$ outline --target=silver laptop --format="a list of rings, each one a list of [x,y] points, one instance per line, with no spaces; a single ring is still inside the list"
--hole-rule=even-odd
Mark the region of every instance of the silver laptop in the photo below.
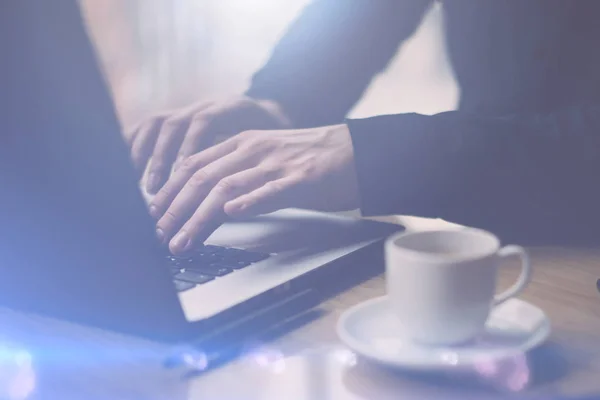
[[[346,284],[356,283],[381,271],[380,241],[401,227],[309,211],[292,209],[223,225],[191,257],[178,258],[170,255],[155,242],[153,222],[147,212],[127,150],[122,140],[111,101],[82,25],[75,1],[60,0],[51,2],[12,2],[0,25],[16,36],[0,35],[0,48],[8,49],[1,66],[0,117],[4,128],[0,146],[0,186],[3,190],[1,255],[0,302],[4,305],[99,327],[158,339],[177,340],[208,335],[252,321],[302,296],[321,299]]]

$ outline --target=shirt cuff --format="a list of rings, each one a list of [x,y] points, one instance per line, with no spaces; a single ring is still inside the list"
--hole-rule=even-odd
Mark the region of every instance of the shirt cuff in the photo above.
[[[443,116],[432,117],[418,114],[401,114],[360,119],[346,119],[353,143],[355,163],[361,200],[361,211],[365,216],[399,214],[410,215],[432,218],[443,217],[450,210],[449,194],[461,188],[450,186],[447,171],[456,170],[453,166],[456,162],[448,151],[452,144],[441,135],[440,128],[445,122]]]

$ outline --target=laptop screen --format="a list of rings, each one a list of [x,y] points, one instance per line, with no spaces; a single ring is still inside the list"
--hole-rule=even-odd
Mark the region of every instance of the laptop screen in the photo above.
[[[2,129],[0,143],[0,185],[3,200],[1,209],[4,234],[0,246],[4,269],[0,285],[0,301],[40,311],[59,312],[65,316],[107,324],[114,316],[105,310],[115,308],[126,314],[153,307],[181,309],[167,273],[160,265],[152,221],[147,213],[109,95],[75,0],[11,0],[2,3],[0,15],[0,118]],[[125,282],[141,271],[148,275],[143,286],[133,290]]]

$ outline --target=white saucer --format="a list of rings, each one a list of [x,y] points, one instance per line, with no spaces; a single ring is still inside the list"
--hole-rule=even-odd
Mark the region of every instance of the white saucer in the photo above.
[[[342,314],[338,322],[337,331],[342,341],[356,353],[376,362],[389,366],[407,369],[427,370],[446,369],[450,367],[470,367],[480,363],[521,355],[544,342],[550,334],[550,323],[544,312],[536,306],[518,299],[510,299],[494,309],[489,318],[484,332],[470,344],[453,347],[432,347],[416,345],[399,337],[396,333],[401,331],[401,323],[391,311],[388,305],[386,297],[379,297],[365,302],[353,307]]]

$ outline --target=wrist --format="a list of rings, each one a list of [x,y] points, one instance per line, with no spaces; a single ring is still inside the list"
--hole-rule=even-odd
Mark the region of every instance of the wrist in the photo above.
[[[337,153],[341,158],[341,164],[343,167],[343,172],[341,181],[344,182],[343,186],[344,198],[342,202],[344,210],[350,210],[359,209],[361,203],[360,194],[360,190],[357,172],[357,167],[355,161],[355,153],[349,126],[345,123],[328,127],[335,135],[339,144],[337,147]]]

